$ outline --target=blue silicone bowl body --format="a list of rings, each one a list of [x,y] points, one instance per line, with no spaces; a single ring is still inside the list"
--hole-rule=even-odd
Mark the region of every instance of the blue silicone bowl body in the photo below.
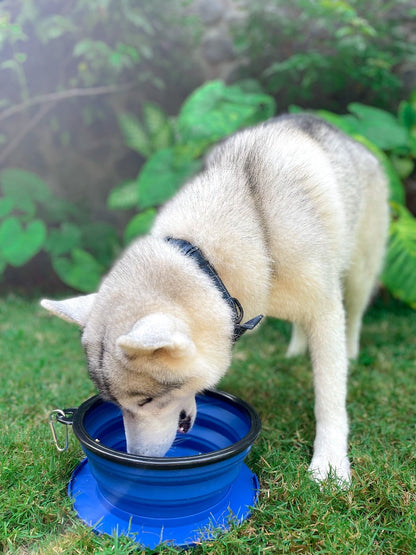
[[[208,522],[210,515],[221,514],[232,510],[241,522],[249,513],[249,507],[255,504],[258,484],[257,479],[244,464],[244,460],[260,431],[261,425],[259,416],[247,403],[229,394],[216,391],[208,391],[196,397],[197,407],[197,417],[191,430],[186,434],[178,434],[171,448],[164,457],[144,457],[127,454],[121,410],[114,404],[104,401],[98,396],[88,399],[76,411],[73,422],[73,429],[86,455],[88,468],[80,467],[75,471],[69,487],[70,494],[75,500],[75,507],[82,519],[99,532],[119,531],[129,517],[129,529],[120,531],[128,536],[136,534],[138,542],[153,548],[157,543],[149,539],[149,530],[172,530],[173,537],[164,538],[178,545],[188,545],[193,542],[184,537],[192,527]],[[107,525],[92,522],[102,514]],[[101,505],[101,514],[97,510],[97,505]]]

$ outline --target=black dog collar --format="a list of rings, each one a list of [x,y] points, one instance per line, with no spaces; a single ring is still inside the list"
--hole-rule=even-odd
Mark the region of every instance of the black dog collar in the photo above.
[[[243,308],[238,300],[230,295],[227,289],[219,276],[215,270],[204,256],[199,248],[187,241],[182,239],[177,239],[170,237],[165,237],[166,241],[177,246],[184,255],[193,258],[200,268],[212,279],[223,298],[231,308],[233,312],[234,332],[233,341],[235,342],[248,330],[252,330],[262,319],[264,315],[259,315],[243,324],[241,324],[244,314]]]

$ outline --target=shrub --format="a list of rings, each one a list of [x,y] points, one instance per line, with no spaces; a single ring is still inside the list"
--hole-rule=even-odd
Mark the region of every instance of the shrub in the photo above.
[[[68,202],[59,199],[53,195],[44,181],[35,174],[19,169],[10,168],[0,172],[0,188],[3,196],[0,200],[0,277],[7,265],[18,267],[25,265],[42,250],[46,251],[50,257],[54,270],[65,284],[81,291],[87,292],[95,289],[104,271],[113,259],[119,247],[116,231],[107,224],[101,222],[89,223],[85,212]]]
[[[259,93],[248,93],[238,86],[227,87],[222,82],[211,82],[195,91],[183,105],[177,118],[169,118],[154,104],[145,104],[143,112],[144,124],[127,113],[121,116],[120,123],[128,145],[142,155],[148,158],[137,179],[125,182],[111,192],[108,203],[110,209],[136,208],[139,212],[127,225],[124,235],[124,243],[148,230],[155,216],[157,207],[173,195],[183,182],[202,168],[201,156],[212,143],[240,128],[268,118],[275,112],[274,101],[266,95]],[[53,268],[63,282],[73,288],[86,292],[95,290],[102,275],[107,269],[121,247],[116,231],[112,226],[103,222],[91,223],[87,212],[73,204],[59,200],[53,195],[44,181],[33,173],[18,169],[11,168],[0,172],[0,187],[4,197],[0,199],[0,276],[7,265],[22,266],[43,249],[50,257]]]
[[[247,60],[242,66],[240,75],[258,78],[267,93],[275,95],[279,106],[284,110],[291,103],[297,103],[311,107],[325,106],[334,110],[341,110],[353,100],[392,109],[405,94],[400,73],[403,65],[413,66],[416,58],[415,36],[412,32],[415,10],[407,0],[388,2],[381,0],[256,0],[248,4],[248,18],[234,28],[235,42],[242,59]]]
[[[227,86],[220,81],[208,82],[192,93],[185,101],[176,117],[168,117],[159,107],[145,103],[141,120],[129,114],[120,116],[120,124],[128,146],[147,159],[136,179],[126,181],[112,190],[107,200],[110,210],[133,209],[137,212],[124,231],[124,244],[149,230],[159,206],[171,197],[181,185],[201,168],[203,154],[214,143],[239,129],[270,118],[275,112],[275,104],[272,97],[261,92],[253,83]],[[121,247],[116,231],[109,225],[101,222],[89,223],[88,215],[77,207],[54,197],[44,182],[34,174],[16,169],[8,169],[0,173],[0,186],[4,195],[0,202],[0,273],[7,264],[21,266],[42,249],[50,255],[53,267],[63,282],[81,291],[88,292],[95,289],[102,274],[109,266]],[[416,219],[405,206],[405,193],[402,181],[414,172],[416,155],[416,91],[408,101],[402,101],[397,116],[380,109],[356,103],[349,104],[349,115],[340,115],[324,110],[317,110],[318,114],[366,145],[381,161],[389,178],[392,215],[389,244],[383,281],[392,294],[416,308]],[[302,110],[293,106],[292,111]]]
[[[41,175],[47,175],[51,186],[56,194],[73,202],[82,199],[90,204],[97,213],[101,212],[109,188],[138,166],[130,163],[117,131],[117,113],[127,108],[134,111],[147,99],[156,99],[174,110],[200,80],[190,53],[197,39],[197,26],[184,11],[188,0],[169,2],[162,0],[75,0],[68,3],[51,0],[1,0],[0,6],[0,166],[21,166],[23,158],[25,169]]]

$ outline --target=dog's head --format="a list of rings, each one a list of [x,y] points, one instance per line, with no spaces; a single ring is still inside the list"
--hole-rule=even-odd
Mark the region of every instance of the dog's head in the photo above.
[[[100,293],[59,301],[44,300],[40,303],[47,310],[63,319],[82,326],[82,344],[86,353],[90,375],[102,396],[120,406],[123,415],[128,453],[151,456],[163,456],[172,444],[177,431],[187,433],[194,423],[196,413],[195,394],[216,384],[220,376],[211,368],[207,367],[206,357],[199,353],[185,320],[165,312],[150,312],[131,322],[125,315],[134,312],[116,302],[100,299]]]

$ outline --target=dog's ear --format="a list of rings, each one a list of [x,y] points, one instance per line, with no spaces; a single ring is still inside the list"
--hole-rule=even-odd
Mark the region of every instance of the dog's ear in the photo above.
[[[150,354],[161,349],[176,358],[190,355],[195,351],[195,346],[189,335],[186,324],[181,320],[168,314],[160,313],[156,313],[145,316],[136,323],[128,334],[120,336],[117,340],[117,344],[128,356],[137,356],[141,354]]]
[[[53,314],[71,323],[74,323],[82,327],[84,327],[88,319],[91,309],[96,297],[96,293],[85,295],[59,301],[44,299],[40,302],[41,306]]]

